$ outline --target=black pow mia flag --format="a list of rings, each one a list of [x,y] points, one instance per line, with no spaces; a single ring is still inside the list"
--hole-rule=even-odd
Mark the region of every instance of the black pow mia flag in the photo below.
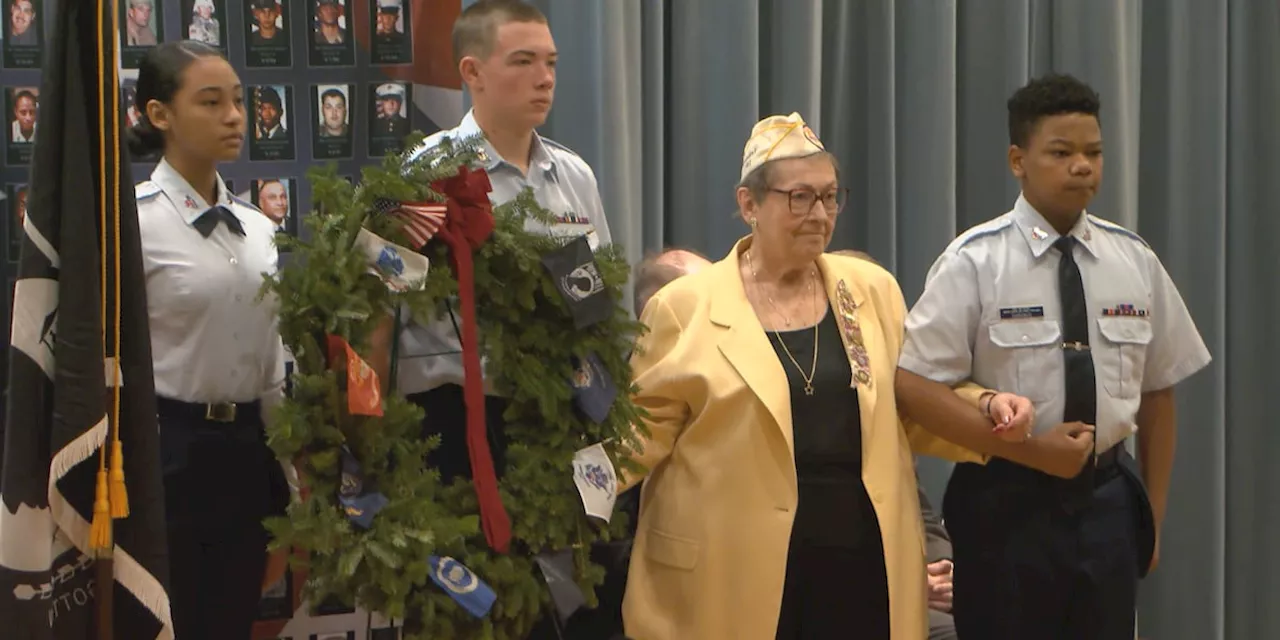
[[[128,158],[121,136],[125,111],[119,100],[113,3],[105,0],[64,0],[59,3],[55,33],[44,68],[43,99],[25,219],[9,349],[8,398],[0,457],[0,635],[7,640],[85,640],[107,635],[128,640],[172,639],[173,635],[167,590],[166,544],[153,379],[139,231]],[[113,521],[108,555],[90,547],[96,479],[104,447],[112,447],[117,426],[122,449],[130,515]]]
[[[558,291],[567,304],[577,329],[582,329],[609,318],[614,309],[614,303],[600,273],[586,236],[580,236],[558,249],[544,255],[541,261],[553,280]]]

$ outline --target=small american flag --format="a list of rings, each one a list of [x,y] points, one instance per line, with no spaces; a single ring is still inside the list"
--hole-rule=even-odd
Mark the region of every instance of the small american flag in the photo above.
[[[403,222],[402,230],[411,242],[411,248],[418,250],[428,242],[436,233],[444,222],[447,209],[444,203],[410,204],[384,198],[380,198],[374,201],[375,211],[397,218]]]

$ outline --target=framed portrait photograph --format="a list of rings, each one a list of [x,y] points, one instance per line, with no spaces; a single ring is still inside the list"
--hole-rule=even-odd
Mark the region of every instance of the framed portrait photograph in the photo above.
[[[121,86],[121,105],[125,112],[125,125],[129,127],[137,126],[141,122],[142,114],[138,108],[136,102],[136,80],[131,78],[122,79]]]
[[[320,84],[312,86],[311,93],[315,116],[313,120],[312,141],[313,158],[318,159],[352,158],[352,111],[350,98],[354,92],[354,85],[346,84]]]
[[[283,232],[293,236],[297,236],[297,201],[296,192],[297,182],[294,178],[279,177],[254,179],[250,183],[250,201],[262,211],[275,224],[277,232]]]
[[[6,216],[9,221],[8,232],[8,261],[13,262],[18,262],[23,236],[23,224],[26,216],[27,186],[23,184],[10,184],[5,186],[5,202],[7,206]]]
[[[413,60],[411,24],[411,10],[413,3],[402,0],[369,0],[371,20],[371,62],[376,65],[390,65],[411,64]]]
[[[294,105],[291,86],[285,85],[258,85],[249,87],[248,95],[250,103],[248,113],[252,118],[249,131],[249,156],[251,161],[266,161],[293,160],[295,156],[292,110]]]
[[[122,49],[121,53],[122,63],[125,68],[137,68],[142,58],[148,50],[163,40],[163,2],[155,0],[119,0]]]
[[[308,38],[309,64],[316,67],[335,66],[354,66],[354,38],[351,32],[352,21],[349,9],[350,0],[304,0],[311,5],[312,13]]]
[[[4,66],[8,68],[40,68],[45,41],[43,30],[47,0],[0,0],[4,4],[2,38]]]
[[[197,41],[219,49],[225,54],[228,31],[226,7],[226,0],[181,0],[180,5],[183,9],[182,18],[182,38]]]
[[[251,68],[292,67],[292,50],[288,27],[289,23],[288,0],[245,0],[244,11],[246,65]]]
[[[40,88],[32,86],[9,87],[5,92],[6,163],[10,165],[29,165],[37,133]]]
[[[403,149],[404,141],[410,130],[408,100],[410,85],[398,82],[372,83],[369,93],[369,125],[368,132],[370,157],[379,157],[391,153],[398,153]]]

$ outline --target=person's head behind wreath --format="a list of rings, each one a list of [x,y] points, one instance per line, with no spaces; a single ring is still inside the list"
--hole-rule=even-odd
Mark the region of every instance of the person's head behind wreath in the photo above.
[[[454,23],[452,34],[453,53],[460,75],[470,91],[476,111],[493,121],[509,126],[519,125],[533,129],[545,123],[554,98],[557,52],[546,17],[534,5],[518,0],[479,0],[466,9]]]
[[[741,177],[736,196],[740,216],[752,228],[751,256],[755,264],[767,263],[777,270],[790,271],[811,263],[824,252],[831,238],[836,219],[843,207],[847,190],[839,187],[839,164],[797,112],[787,116],[770,116],[756,124],[744,149]]]
[[[637,316],[641,314],[651,297],[669,283],[680,277],[693,274],[712,264],[708,259],[693,251],[684,249],[668,249],[643,259],[635,268],[634,298],[634,309]]]

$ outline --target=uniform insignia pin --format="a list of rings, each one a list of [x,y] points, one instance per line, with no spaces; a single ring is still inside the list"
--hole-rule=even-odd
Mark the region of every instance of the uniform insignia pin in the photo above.
[[[192,209],[197,209],[198,205],[194,199],[189,195],[185,199],[184,203],[187,208]]]
[[[1048,233],[1043,230],[1037,226],[1032,228],[1031,234],[1034,239],[1038,240],[1042,240],[1048,237]]]

